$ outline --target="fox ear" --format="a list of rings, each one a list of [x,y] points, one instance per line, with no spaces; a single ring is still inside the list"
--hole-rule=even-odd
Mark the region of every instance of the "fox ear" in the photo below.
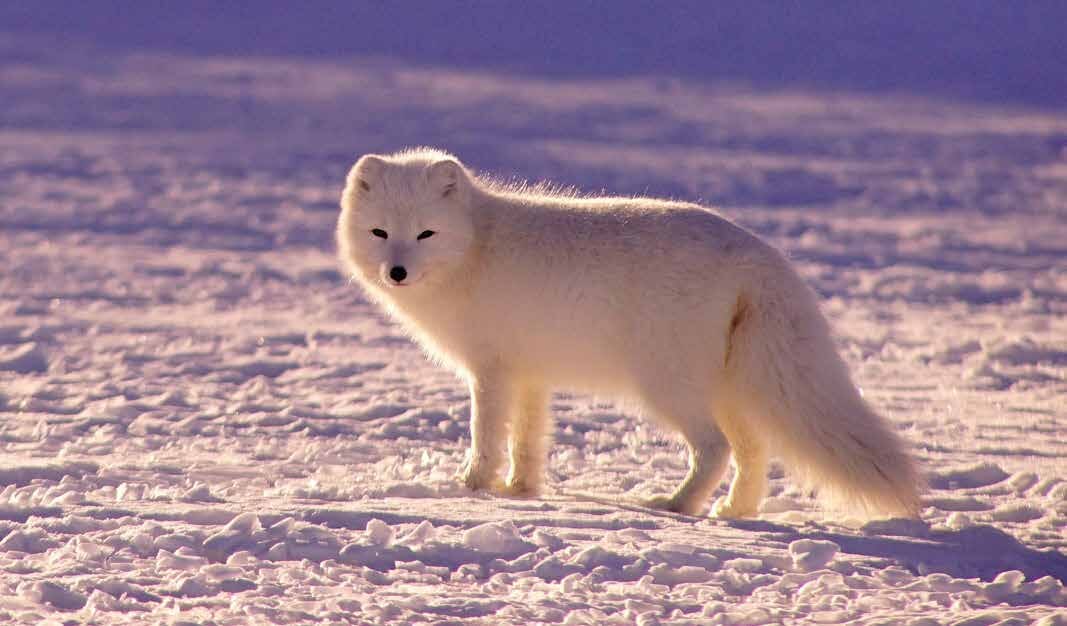
[[[368,154],[361,157],[349,173],[348,182],[348,186],[354,190],[363,191],[370,191],[378,174],[385,163],[382,157],[372,154]]]
[[[429,166],[427,174],[430,185],[439,192],[441,197],[452,197],[467,181],[467,173],[463,166],[458,162],[452,159],[444,159],[436,162]]]

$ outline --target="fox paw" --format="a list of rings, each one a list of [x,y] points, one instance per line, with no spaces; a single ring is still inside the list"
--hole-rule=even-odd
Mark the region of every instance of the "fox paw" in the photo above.
[[[729,497],[725,496],[718,499],[712,508],[711,516],[722,519],[739,519],[743,518],[754,517],[757,512],[757,505],[746,503],[739,503],[731,502]]]
[[[697,504],[684,502],[674,496],[660,495],[643,500],[642,505],[649,508],[691,515],[696,515],[700,514],[701,505]]]
[[[492,491],[499,492],[505,487],[502,481],[494,476],[481,473],[467,472],[460,476],[460,480],[466,487],[472,491]]]
[[[535,481],[531,481],[523,478],[513,477],[509,477],[501,491],[502,493],[510,496],[523,498],[528,497],[535,497],[541,493],[540,485]]]
[[[496,477],[494,472],[487,470],[485,465],[473,463],[468,460],[458,474],[457,479],[461,482],[469,489],[473,491],[499,490],[502,485],[501,481]]]

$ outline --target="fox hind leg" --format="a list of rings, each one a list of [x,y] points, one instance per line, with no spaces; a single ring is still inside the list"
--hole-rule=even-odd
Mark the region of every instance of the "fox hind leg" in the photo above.
[[[728,440],[708,414],[705,402],[693,402],[691,406],[669,410],[657,409],[656,413],[667,423],[680,431],[687,444],[689,460],[689,470],[683,481],[671,495],[654,497],[645,502],[646,506],[693,515],[699,514],[704,510],[709,498],[724,474],[729,460],[730,448]]]
[[[751,425],[740,420],[734,411],[721,411],[725,419],[719,423],[731,445],[735,472],[728,494],[717,501],[712,510],[712,516],[723,518],[741,518],[755,515],[766,492],[767,484],[768,458],[765,443],[754,434]]]

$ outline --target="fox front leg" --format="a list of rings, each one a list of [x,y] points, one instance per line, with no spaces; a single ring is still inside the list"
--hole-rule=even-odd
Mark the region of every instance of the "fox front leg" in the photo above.
[[[475,490],[494,489],[502,486],[499,476],[505,457],[504,451],[508,432],[508,420],[514,409],[515,395],[512,385],[506,378],[496,374],[474,376],[470,382],[472,404],[470,421],[471,445],[460,478],[469,489]]]
[[[552,421],[548,411],[548,394],[541,388],[526,386],[517,393],[516,411],[512,416],[509,444],[510,461],[511,465],[505,488],[507,493],[516,496],[531,496],[539,494],[543,484],[548,448],[551,442]]]

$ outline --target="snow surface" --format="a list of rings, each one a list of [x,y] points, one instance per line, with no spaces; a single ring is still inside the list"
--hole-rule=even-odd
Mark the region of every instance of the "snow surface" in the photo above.
[[[0,624],[460,623],[671,624],[1067,624],[1067,112],[908,95],[801,89],[755,89],[667,78],[535,78],[368,58],[218,55],[56,41],[11,29],[0,40]],[[787,250],[820,293],[863,392],[915,445],[930,484],[921,521],[858,521],[821,508],[778,469],[759,520],[725,522],[647,510],[633,503],[678,484],[686,469],[679,442],[606,399],[559,394],[552,405],[558,421],[547,495],[526,501],[465,492],[453,479],[466,446],[469,398],[458,380],[431,365],[337,270],[331,235],[343,174],[359,154],[415,144],[445,146],[477,169],[623,193],[667,195],[709,202]]]

